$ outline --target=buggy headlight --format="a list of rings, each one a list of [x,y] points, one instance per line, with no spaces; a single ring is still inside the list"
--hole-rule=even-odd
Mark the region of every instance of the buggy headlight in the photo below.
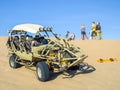
[[[43,31],[43,28],[39,28],[40,31]]]
[[[47,30],[46,26],[45,28],[44,26],[43,30]]]
[[[50,31],[52,30],[52,27],[47,27],[47,30]]]

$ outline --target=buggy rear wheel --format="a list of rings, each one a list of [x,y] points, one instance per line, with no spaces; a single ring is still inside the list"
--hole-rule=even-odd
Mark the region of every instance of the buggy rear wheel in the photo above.
[[[16,62],[17,56],[15,55],[11,55],[9,58],[9,63],[10,67],[15,69],[16,68],[20,67],[20,64]]]
[[[45,82],[45,81],[49,80],[50,72],[48,67],[46,63],[44,62],[38,62],[36,66],[36,69],[38,80]]]

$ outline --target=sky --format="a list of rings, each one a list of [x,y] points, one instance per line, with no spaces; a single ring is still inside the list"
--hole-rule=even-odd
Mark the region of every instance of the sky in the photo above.
[[[100,22],[101,24],[102,32],[102,36],[104,40],[120,40],[120,1],[118,0],[0,0],[0,36],[8,36],[8,30],[11,30],[15,25],[28,23],[37,24],[47,27],[53,27],[53,31],[59,34],[61,34],[62,37],[64,37],[66,33],[66,31],[70,31],[71,33],[75,33],[76,37],[78,40],[81,38],[81,34],[80,29],[81,24],[85,24],[88,37],[90,36],[89,32],[91,28],[91,24],[93,21],[96,22]]]

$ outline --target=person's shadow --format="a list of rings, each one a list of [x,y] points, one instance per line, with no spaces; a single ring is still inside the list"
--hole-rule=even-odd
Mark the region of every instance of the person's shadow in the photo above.
[[[60,74],[63,74],[64,75],[63,79],[68,78],[72,78],[76,75],[82,74],[86,74],[91,73],[96,70],[94,66],[93,68],[93,66],[88,64],[84,62],[83,62],[79,64],[79,66],[72,67],[67,70],[68,71],[64,71],[59,73],[51,73],[50,80],[49,81],[56,79]]]

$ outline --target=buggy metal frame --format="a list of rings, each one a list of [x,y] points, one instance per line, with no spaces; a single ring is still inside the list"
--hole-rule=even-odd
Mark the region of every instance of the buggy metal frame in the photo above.
[[[23,24],[19,25],[16,25],[13,29],[9,31],[9,35],[7,43],[7,46],[9,50],[9,53],[10,57],[14,55],[16,56],[15,58],[15,62],[21,65],[28,67],[36,66],[38,62],[45,62],[48,67],[49,71],[56,72],[61,72],[65,71],[70,68],[74,66],[79,66],[79,64],[83,62],[88,56],[81,48],[73,46],[74,45],[68,44],[70,43],[66,40],[60,37],[55,33],[53,31],[51,27],[46,27],[48,28],[39,25],[33,24]],[[45,40],[47,40],[47,43],[38,45],[37,46],[33,46],[32,44],[33,38],[34,40],[35,35],[39,35],[40,37],[44,37]],[[31,44],[30,47],[31,49],[28,53],[27,50],[25,48],[25,42],[27,41],[26,38],[28,34],[28,32],[33,33],[34,33],[34,37],[31,37],[31,41],[30,39]],[[18,44],[19,49],[17,49],[14,42],[14,38],[15,36],[19,37],[19,46]],[[54,37],[51,38],[48,33],[51,33]],[[26,39],[22,40],[21,36],[24,36],[25,38]],[[44,32],[45,35],[40,34]]]

